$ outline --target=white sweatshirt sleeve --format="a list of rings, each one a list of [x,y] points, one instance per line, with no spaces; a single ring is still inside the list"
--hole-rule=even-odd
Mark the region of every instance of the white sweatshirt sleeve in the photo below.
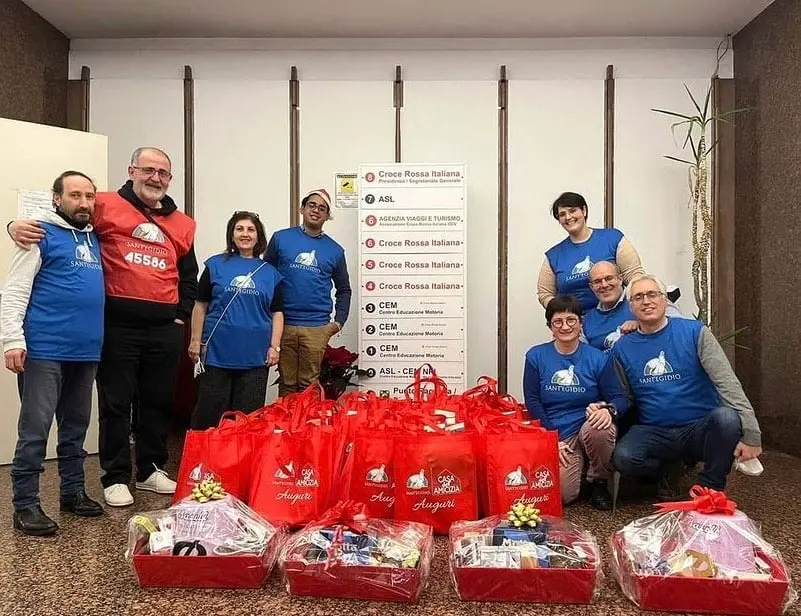
[[[22,249],[15,245],[13,249],[7,280],[0,301],[0,334],[2,338],[4,352],[15,349],[26,349],[23,325],[29,302],[34,279],[40,269],[42,261],[39,246],[34,243],[29,250]]]

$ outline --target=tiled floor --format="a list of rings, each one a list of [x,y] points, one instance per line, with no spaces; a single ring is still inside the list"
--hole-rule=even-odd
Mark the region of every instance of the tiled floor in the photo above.
[[[58,535],[51,538],[27,538],[11,530],[10,481],[8,467],[0,468],[0,489],[7,499],[0,511],[0,616],[25,615],[95,616],[204,614],[288,616],[333,614],[442,616],[497,614],[501,616],[573,614],[618,614],[626,616],[639,613],[608,576],[595,603],[589,607],[461,603],[455,595],[448,577],[445,542],[439,538],[429,586],[417,606],[351,601],[289,598],[275,571],[266,587],[257,591],[182,590],[178,589],[139,590],[133,573],[123,558],[125,521],[135,512],[161,508],[169,504],[169,498],[139,492],[134,508],[110,510],[101,519],[81,520],[58,513],[58,483],[55,465],[49,462],[42,483],[43,506],[62,527]],[[764,535],[782,551],[796,579],[801,579],[801,460],[778,454],[766,454],[762,459],[767,470],[761,478],[733,477],[729,492],[743,510],[762,523]],[[596,534],[607,555],[606,540],[613,531],[633,519],[652,512],[648,504],[624,504],[614,516],[596,512],[584,504],[567,509],[566,517],[583,525]],[[99,470],[96,456],[87,463],[90,495],[100,500]],[[801,614],[797,603],[787,613]]]

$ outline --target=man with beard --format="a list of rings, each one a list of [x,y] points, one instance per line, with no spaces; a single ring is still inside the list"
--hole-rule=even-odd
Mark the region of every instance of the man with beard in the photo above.
[[[39,497],[39,476],[42,472],[50,428],[55,416],[58,426],[58,463],[61,509],[80,517],[95,517],[102,514],[102,507],[86,495],[84,477],[84,443],[91,416],[92,387],[101,353],[103,333],[104,287],[98,242],[90,222],[95,205],[96,189],[91,179],[79,171],[65,171],[53,182],[54,211],[44,212],[40,217],[43,240],[28,251],[15,247],[0,307],[5,366],[20,377],[21,403],[17,443],[11,471],[14,528],[30,536],[53,535],[60,527],[41,509]]]
[[[134,502],[128,486],[132,478],[130,442],[132,401],[136,392],[138,399],[138,414],[135,432],[136,464],[136,489],[172,495],[176,485],[163,470],[167,457],[166,436],[171,421],[173,392],[183,346],[183,328],[191,313],[196,296],[198,267],[194,251],[195,222],[180,211],[167,193],[172,176],[170,158],[162,151],[151,146],[134,150],[128,170],[129,180],[115,193],[98,193],[94,218],[95,231],[100,239],[106,296],[104,345],[97,376],[100,422],[99,450],[105,501],[112,506],[127,506]],[[9,233],[19,245],[26,247],[42,238],[44,233],[34,221],[17,221],[9,225]]]

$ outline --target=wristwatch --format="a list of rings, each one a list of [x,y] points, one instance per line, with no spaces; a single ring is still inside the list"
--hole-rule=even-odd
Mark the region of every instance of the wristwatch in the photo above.
[[[272,346],[272,344],[270,348],[272,348],[276,351],[280,353],[281,349],[282,348],[278,345]]]
[[[608,403],[604,408],[608,411],[613,418],[617,416],[617,410],[615,405],[610,403]]]

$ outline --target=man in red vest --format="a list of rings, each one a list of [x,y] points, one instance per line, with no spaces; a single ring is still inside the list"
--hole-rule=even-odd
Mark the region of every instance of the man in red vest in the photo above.
[[[128,171],[129,180],[115,193],[98,193],[93,217],[94,229],[100,241],[106,293],[104,343],[97,375],[100,428],[99,450],[105,501],[110,506],[128,506],[134,501],[129,488],[132,477],[130,442],[132,401],[135,393],[138,397],[138,420],[135,429],[136,489],[171,495],[177,486],[162,469],[167,459],[166,438],[171,419],[174,386],[183,346],[183,329],[190,316],[196,296],[198,267],[194,251],[195,221],[176,209],[176,203],[166,194],[172,178],[170,158],[158,148],[146,147],[134,151]],[[15,242],[24,247],[40,240],[44,233],[33,220],[11,222],[8,230]]]

